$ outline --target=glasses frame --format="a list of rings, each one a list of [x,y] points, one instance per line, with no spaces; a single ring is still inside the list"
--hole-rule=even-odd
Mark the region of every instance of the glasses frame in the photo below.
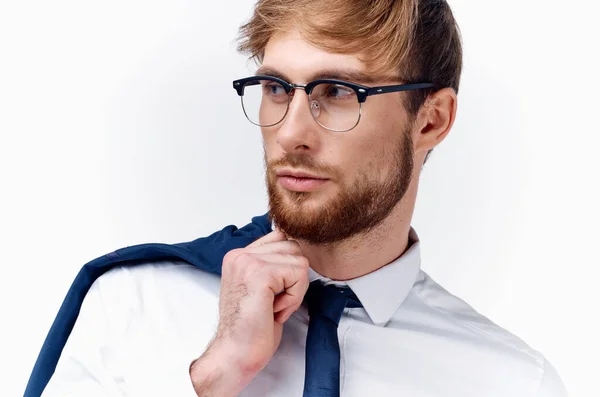
[[[314,87],[320,84],[333,84],[345,86],[353,90],[356,94],[359,105],[359,114],[356,124],[348,129],[344,130],[335,130],[321,124],[315,117],[311,110],[311,113],[314,120],[322,127],[330,131],[337,132],[344,132],[349,131],[356,127],[360,121],[362,114],[362,105],[366,100],[370,96],[389,93],[430,88],[436,88],[440,87],[434,83],[411,83],[371,87],[336,79],[320,79],[312,81],[306,84],[296,84],[290,83],[280,78],[272,76],[258,75],[235,80],[233,82],[233,87],[240,97],[243,110],[246,117],[252,124],[262,127],[269,127],[274,126],[282,122],[285,118],[289,110],[289,106],[292,98],[291,93],[296,89],[303,89],[309,97]],[[282,85],[288,96],[288,102],[286,112],[278,122],[267,125],[263,125],[253,122],[247,114],[243,101],[244,89],[251,83],[260,81],[265,80],[276,82]]]

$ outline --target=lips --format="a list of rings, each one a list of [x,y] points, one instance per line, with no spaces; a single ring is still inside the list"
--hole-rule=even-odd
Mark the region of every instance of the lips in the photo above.
[[[279,183],[285,188],[292,191],[303,192],[313,191],[318,189],[323,185],[328,183],[328,179],[303,178],[299,178],[291,176],[285,176],[283,175],[278,178]]]
[[[326,178],[322,178],[314,176],[306,175],[299,175],[287,174],[283,174],[282,177],[289,177],[299,179],[309,179],[322,180],[326,180]]]
[[[307,179],[324,180],[329,179],[316,175],[315,175],[301,171],[282,170],[282,171],[277,172],[278,177],[291,177],[299,179]]]

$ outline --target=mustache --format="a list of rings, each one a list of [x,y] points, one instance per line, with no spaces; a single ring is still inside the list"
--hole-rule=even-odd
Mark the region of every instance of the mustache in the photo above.
[[[312,156],[307,154],[286,153],[280,158],[267,162],[265,154],[265,164],[267,168],[271,173],[276,168],[288,168],[301,169],[304,171],[320,175],[326,175],[337,176],[338,172],[336,168],[322,163],[318,161]]]

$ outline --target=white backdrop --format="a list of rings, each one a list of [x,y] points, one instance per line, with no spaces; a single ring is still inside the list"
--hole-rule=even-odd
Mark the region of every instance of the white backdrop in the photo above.
[[[0,1],[0,301],[2,316],[0,343],[0,396],[21,395],[41,344],[73,278],[85,262],[117,248],[143,242],[180,242],[207,235],[229,224],[246,225],[252,216],[266,213],[260,133],[244,119],[230,80],[247,75],[251,66],[234,50],[237,27],[249,16],[253,1],[208,2],[179,0],[82,2],[78,1]],[[457,121],[448,139],[435,151],[423,174],[414,223],[423,243],[423,268],[445,287],[543,353],[556,366],[572,396],[598,396],[599,314],[598,267],[599,181],[599,110],[597,1],[450,0],[464,38],[464,66]]]

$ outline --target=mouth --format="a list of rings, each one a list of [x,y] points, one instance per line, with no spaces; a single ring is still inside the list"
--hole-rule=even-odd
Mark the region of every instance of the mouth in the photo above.
[[[312,174],[308,172],[297,170],[287,169],[285,169],[277,171],[277,176],[282,177],[292,177],[302,179],[300,178],[323,180],[329,179],[323,176]]]
[[[297,177],[289,175],[280,175],[278,180],[282,186],[289,190],[301,192],[302,191],[313,191],[317,189],[325,184],[330,180],[324,179],[304,177]]]

